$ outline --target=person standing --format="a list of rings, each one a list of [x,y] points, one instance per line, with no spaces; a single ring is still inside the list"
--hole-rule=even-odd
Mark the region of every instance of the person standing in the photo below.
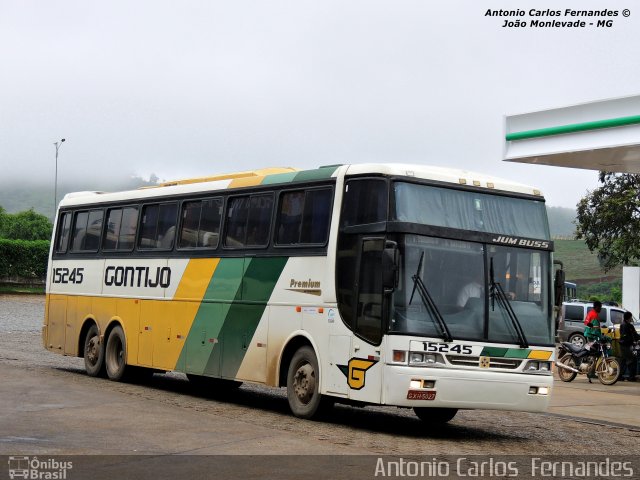
[[[620,376],[620,380],[636,381],[635,377],[637,373],[637,359],[633,353],[633,347],[636,342],[640,340],[640,336],[637,332],[632,322],[632,314],[628,311],[623,314],[623,321],[620,328],[620,343],[622,355],[622,363]]]
[[[602,333],[600,327],[600,323],[599,314],[601,310],[603,304],[599,301],[595,301],[593,305],[593,309],[588,312],[586,317],[584,321],[585,326],[584,333],[586,340],[590,342],[602,338]]]

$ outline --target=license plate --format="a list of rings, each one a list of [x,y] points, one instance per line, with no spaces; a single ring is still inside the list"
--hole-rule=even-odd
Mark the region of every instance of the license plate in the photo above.
[[[419,391],[409,390],[407,395],[407,399],[412,400],[435,400],[436,396],[436,391]]]

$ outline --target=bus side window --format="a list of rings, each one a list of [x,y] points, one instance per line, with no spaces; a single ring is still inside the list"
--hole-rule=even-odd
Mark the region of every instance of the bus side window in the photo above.
[[[183,203],[182,218],[182,223],[180,231],[180,235],[178,245],[179,248],[193,248],[197,246],[197,241],[202,205],[202,201],[193,201]]]
[[[321,189],[301,190],[283,193],[280,198],[276,235],[276,245],[318,245],[326,243],[328,233],[332,193],[331,187]]]
[[[306,192],[305,206],[301,234],[301,239],[300,243],[307,244],[326,244],[329,227],[330,211],[332,204],[332,191],[330,187],[325,189],[313,190]]]
[[[345,188],[342,210],[341,227],[375,223],[386,221],[387,217],[388,193],[387,181],[379,179],[358,179],[348,181]]]
[[[273,207],[273,194],[268,194],[254,195],[251,199],[249,210],[247,230],[247,235],[246,246],[268,246]]]
[[[83,251],[84,241],[86,235],[88,216],[88,212],[84,211],[85,212],[78,212],[75,214],[73,230],[72,238],[71,243],[71,251]]]
[[[133,207],[110,209],[107,216],[107,227],[106,225],[103,241],[103,250],[109,250],[130,251],[133,247],[136,229],[137,219],[137,208]]]
[[[230,198],[228,203],[226,229],[224,246],[234,248],[246,246],[251,247],[262,247],[268,245],[274,199],[272,193]]]
[[[167,204],[162,204],[144,205],[142,212],[141,233],[138,245],[140,249],[162,249],[167,250],[172,248],[174,243],[177,208],[177,203],[169,203]]]
[[[77,212],[75,217],[72,240],[71,241],[71,251],[76,252],[96,252],[99,247],[102,229],[103,217],[103,210],[90,210],[92,211]]]
[[[228,247],[240,247],[244,246],[245,242],[249,204],[249,196],[244,196],[242,197],[236,197],[229,199],[228,203],[226,217],[227,215],[225,239],[224,245]]]
[[[300,191],[288,192],[282,194],[280,198],[278,221],[278,225],[276,229],[276,243],[279,245],[293,245],[299,243],[302,218],[305,200],[305,193],[301,189]]]
[[[120,232],[122,216],[122,211],[121,207],[116,209],[110,209],[107,214],[107,227],[105,230],[103,241],[103,249],[108,250],[115,250],[117,247],[118,239]]]
[[[222,215],[222,198],[214,198],[203,200],[198,237],[197,248],[216,248],[218,244],[220,227],[220,223]]]
[[[65,253],[67,249],[69,241],[69,229],[71,221],[71,213],[68,212],[63,214],[59,222],[57,234],[56,249],[55,248],[56,253]]]
[[[120,250],[131,251],[134,245],[138,219],[138,208],[134,207],[127,207],[123,209],[122,220],[118,241],[117,249]]]
[[[192,201],[183,203],[182,218],[182,223],[180,231],[179,244],[179,248],[216,248],[218,243],[222,205],[222,198],[213,198],[200,201]]]

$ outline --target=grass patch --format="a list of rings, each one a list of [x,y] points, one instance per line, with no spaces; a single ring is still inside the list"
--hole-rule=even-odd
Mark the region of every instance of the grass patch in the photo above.
[[[601,267],[596,253],[591,253],[583,240],[554,240],[555,249],[554,258],[563,262],[566,280],[578,284],[578,297],[582,299],[588,299],[595,297],[602,301],[614,300],[620,302],[622,278],[622,267],[617,267],[607,272]]]
[[[0,294],[41,294],[39,295],[45,294],[45,286],[39,287],[18,286],[8,285],[0,285]]]

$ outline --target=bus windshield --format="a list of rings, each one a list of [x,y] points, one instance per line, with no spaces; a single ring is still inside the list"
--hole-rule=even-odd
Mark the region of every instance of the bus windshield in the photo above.
[[[394,220],[413,223],[496,234],[511,235],[547,240],[550,238],[544,201],[512,197],[402,182],[396,182],[394,186],[395,202],[395,211]]]
[[[441,337],[441,333],[420,296],[416,295],[411,299],[415,276],[419,275],[454,339],[503,343],[519,343],[519,338],[513,322],[505,310],[489,299],[489,264],[493,264],[495,282],[499,283],[505,292],[529,343],[540,345],[552,345],[553,341],[550,310],[550,290],[549,253],[545,251],[500,246],[409,234],[403,236],[400,245],[400,284],[394,295],[390,326],[390,332]],[[420,264],[420,272],[415,271]]]

